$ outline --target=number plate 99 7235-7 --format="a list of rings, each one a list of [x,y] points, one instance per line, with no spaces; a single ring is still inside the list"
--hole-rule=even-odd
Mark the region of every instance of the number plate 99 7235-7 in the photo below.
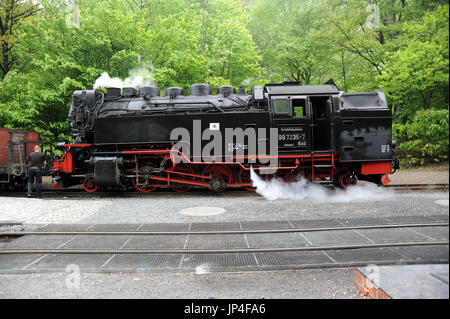
[[[306,146],[307,144],[307,139],[306,134],[303,127],[287,127],[285,128],[281,128],[279,129],[278,140],[280,145],[278,146],[283,147],[293,147]]]

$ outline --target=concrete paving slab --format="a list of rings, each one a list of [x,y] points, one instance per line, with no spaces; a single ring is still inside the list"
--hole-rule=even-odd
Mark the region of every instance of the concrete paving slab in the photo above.
[[[253,254],[238,254],[229,253],[225,254],[184,254],[180,268],[186,270],[191,271],[195,271],[196,273],[203,274],[208,273],[214,270],[244,270],[247,268],[253,269],[258,266],[257,262]]]
[[[16,239],[7,244],[8,249],[15,249],[13,248],[20,249],[20,248],[27,249],[25,248],[34,249],[40,249],[38,248],[44,249],[48,248],[49,249],[55,249],[59,247],[68,242],[76,236],[72,235],[51,235],[43,237],[36,235],[31,235],[29,236],[24,236]]]
[[[257,259],[260,266],[273,267],[285,266],[306,265],[313,265],[336,264],[332,259],[322,252],[318,251],[299,251],[297,252],[284,252],[262,253],[256,253],[255,255]]]
[[[370,241],[352,230],[338,230],[334,231],[313,232],[308,232],[303,235],[314,245],[322,245],[345,244],[357,244],[370,243]]]
[[[444,222],[448,222],[449,220],[449,215],[431,215],[433,216],[428,216],[439,221]]]
[[[132,254],[128,255],[114,255],[112,259],[102,265],[101,269],[112,271],[128,271],[132,272],[154,270],[168,270],[179,269],[181,263],[182,255],[178,254],[177,255],[163,254],[144,255],[140,254]]]
[[[73,224],[75,223],[67,224],[61,224],[57,223],[59,224],[49,224],[41,226],[39,226],[39,228],[33,230],[36,231],[58,231],[62,232],[67,231],[75,232],[80,231],[86,231],[90,230],[93,226],[88,224]]]
[[[248,248],[244,234],[221,234],[219,235],[189,235],[186,245],[186,249],[209,249],[242,248]]]
[[[418,241],[427,241],[434,240],[424,235],[414,231],[416,229],[411,227],[411,230],[407,229],[366,229],[358,230],[358,232],[366,237],[372,241],[376,243],[391,242],[395,241],[399,242]]]
[[[242,223],[241,221],[242,229],[245,230],[255,230],[274,229],[287,229],[292,228],[292,225],[287,221],[243,221]]]
[[[340,250],[327,251],[326,253],[334,260],[338,263],[378,263],[383,264],[387,263],[400,262],[406,262],[407,259],[395,252],[387,248],[366,248],[362,249]]]
[[[245,235],[247,239],[249,246],[254,248],[259,247],[271,248],[276,247],[297,247],[309,245],[307,239],[299,233],[284,233],[286,234],[281,233],[274,236],[274,234],[247,234]]]
[[[137,236],[133,236],[121,248],[127,250],[138,249],[183,249],[186,243],[188,235],[160,235],[154,236],[141,235]]]
[[[153,223],[151,224],[143,224],[136,230],[139,231],[144,231],[148,232],[153,231],[188,231],[190,228],[191,224],[187,223]]]
[[[427,216],[394,216],[390,217],[384,217],[388,220],[394,223],[414,223],[429,222],[433,222],[435,221],[434,218]]]
[[[413,247],[395,247],[389,248],[393,251],[414,261],[419,262],[429,262],[433,261],[439,263],[446,262],[449,258],[449,246],[437,246],[429,245],[431,246]]]
[[[82,235],[74,237],[75,238],[60,248],[65,249],[118,249],[124,245],[130,237],[129,235],[104,235],[100,236],[94,235]]]
[[[142,225],[138,224],[94,224],[90,229],[90,231],[121,231],[125,232],[130,231],[135,231]]]
[[[82,254],[60,255],[55,255],[47,255],[43,258],[37,262],[25,268],[24,270],[39,271],[49,271],[53,272],[58,271],[65,271],[69,265],[73,265],[84,271],[94,271],[95,269],[99,269],[103,265],[110,259],[112,255],[98,255],[92,254],[88,255]]]
[[[424,227],[406,228],[409,230],[423,235],[429,238],[435,239],[438,240],[444,240],[449,238],[449,227],[447,226],[444,226],[440,227]]]
[[[314,219],[310,220],[306,219],[304,220],[291,220],[289,221],[291,225],[295,228],[318,228],[335,227],[339,227],[344,225],[335,219]]]
[[[428,265],[377,266],[363,267],[357,269],[367,278],[379,289],[380,289],[391,298],[396,299],[449,299],[449,286],[448,282],[449,270],[449,264],[439,265],[428,264]]]
[[[338,219],[336,220],[346,226],[353,226],[358,225],[356,226],[371,225],[382,225],[393,224],[393,222],[384,218],[369,217],[367,218],[354,218]]]
[[[228,230],[240,230],[241,228],[239,223],[237,222],[224,222],[220,223],[192,223],[190,229],[192,231],[209,231]]]
[[[20,271],[22,270],[35,261],[44,256],[45,255],[37,254],[23,255],[17,254],[19,255],[0,255],[0,273],[8,273]]]

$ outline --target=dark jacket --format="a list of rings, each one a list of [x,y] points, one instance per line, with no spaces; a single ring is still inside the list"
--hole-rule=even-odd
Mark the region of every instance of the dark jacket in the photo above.
[[[39,152],[32,152],[29,156],[30,167],[33,167],[42,168],[43,164],[46,159],[44,154]]]

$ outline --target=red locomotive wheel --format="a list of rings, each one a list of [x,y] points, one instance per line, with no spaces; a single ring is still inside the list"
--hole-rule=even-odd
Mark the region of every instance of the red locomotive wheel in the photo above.
[[[179,193],[190,191],[193,187],[193,185],[181,183],[179,183],[173,182],[175,183],[171,183],[171,189],[176,192],[181,192]],[[179,164],[172,170],[182,172],[184,173],[195,174],[195,173],[194,169],[190,166],[185,164]],[[171,178],[187,180],[188,181],[194,181],[195,177],[191,176],[176,174],[171,174]]]
[[[252,183],[250,171],[245,169],[241,168],[238,174],[238,178],[239,184],[250,184]],[[246,189],[248,191],[255,192],[256,190],[257,189],[251,186],[245,186],[244,189]]]
[[[341,174],[339,178],[339,185],[342,189],[346,189],[348,186],[352,186],[357,184],[358,180],[356,176],[356,175],[351,172],[345,172]]]
[[[86,192],[91,193],[96,192],[98,190],[98,186],[95,184],[93,180],[89,178],[85,178],[83,182],[83,187]]]
[[[149,193],[155,190],[157,188],[153,186],[141,186],[136,183],[136,178],[132,178],[131,181],[134,188],[140,192],[145,193]],[[145,182],[143,178],[139,178],[139,184],[141,184],[141,185]]]
[[[202,174],[205,176],[211,176],[211,184],[210,189],[215,192],[221,192],[225,190],[228,186],[228,184],[232,183],[232,176],[231,171],[228,167],[221,165],[216,165],[210,164],[204,169]]]

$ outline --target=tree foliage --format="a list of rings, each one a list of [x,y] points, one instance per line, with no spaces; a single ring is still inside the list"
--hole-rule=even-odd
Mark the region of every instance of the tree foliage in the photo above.
[[[67,138],[66,116],[73,91],[77,89],[92,89],[96,79],[105,71],[112,77],[126,78],[130,70],[138,66],[148,68],[153,78],[162,88],[172,86],[189,87],[191,83],[207,82],[216,85],[231,84],[238,85],[248,78],[258,75],[260,58],[250,33],[246,27],[248,19],[244,6],[237,0],[197,1],[178,0],[172,1],[78,0],[75,6],[63,0],[42,0],[39,4],[40,14],[22,22],[21,29],[14,33],[15,45],[14,51],[19,57],[24,67],[14,66],[0,83],[0,126],[38,130],[45,140],[52,141]],[[24,2],[19,0],[8,0],[16,4]],[[2,2],[2,9],[6,8]]]
[[[418,111],[414,116],[412,121],[405,124],[393,124],[394,134],[399,138],[399,154],[409,165],[422,164],[433,162],[448,161],[449,139],[449,109],[443,110],[430,109]]]
[[[448,0],[167,0],[0,0],[0,126],[38,130],[46,141],[68,140],[66,119],[73,89],[92,89],[96,80],[106,71],[112,77],[127,78],[131,70],[144,70],[159,87],[180,86],[187,89],[191,84],[205,82],[217,87],[221,85],[263,85],[270,82],[294,80],[304,85],[321,84],[332,78],[343,91],[363,91],[383,88],[394,113],[394,133],[399,142],[399,151],[410,164],[445,159],[448,152],[448,135],[428,129],[435,126],[448,127],[449,13]]]

